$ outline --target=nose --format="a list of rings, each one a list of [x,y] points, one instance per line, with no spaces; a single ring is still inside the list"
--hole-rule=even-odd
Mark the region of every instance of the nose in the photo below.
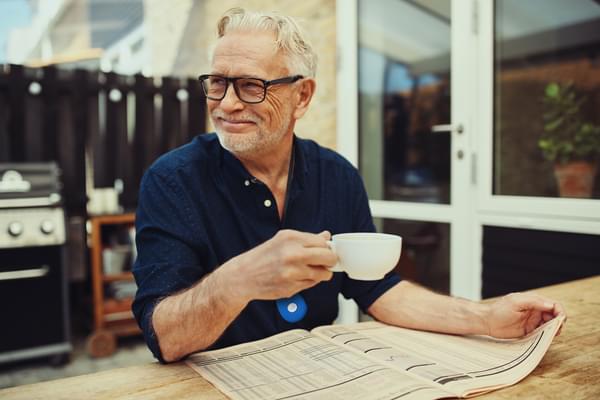
[[[244,103],[239,99],[234,89],[232,81],[230,82],[224,98],[220,102],[220,107],[223,111],[228,112],[240,110],[244,108]]]

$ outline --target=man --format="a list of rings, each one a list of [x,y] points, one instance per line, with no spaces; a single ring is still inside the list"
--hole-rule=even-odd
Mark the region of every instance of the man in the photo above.
[[[354,281],[342,273],[332,273],[327,269],[336,264],[336,255],[326,246],[331,234],[355,231],[375,231],[364,187],[356,169],[336,153],[294,135],[295,122],[306,113],[315,89],[316,56],[294,21],[288,17],[253,13],[233,8],[218,23],[218,41],[213,53],[211,73],[201,77],[216,134],[203,135],[160,158],[147,172],[142,182],[136,223],[138,254],[134,272],[139,289],[132,308],[152,351],[163,363],[177,360],[192,352],[259,339],[292,328],[308,328],[331,323],[336,318],[338,294],[354,299],[363,310],[382,322],[412,328],[459,334],[486,334],[498,337],[517,337],[564,311],[558,303],[533,295],[514,294],[485,305],[433,293],[391,274],[376,282]]]

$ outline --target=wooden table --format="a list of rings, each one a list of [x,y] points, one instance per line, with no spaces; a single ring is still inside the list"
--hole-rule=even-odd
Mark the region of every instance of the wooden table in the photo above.
[[[600,399],[600,276],[543,288],[534,291],[562,302],[566,307],[569,319],[560,336],[556,338],[539,366],[526,378],[518,384],[477,398],[482,399]],[[6,400],[21,399],[145,399],[226,399],[223,395],[184,363],[165,365],[154,364],[116,369],[102,372],[0,390],[0,399]]]

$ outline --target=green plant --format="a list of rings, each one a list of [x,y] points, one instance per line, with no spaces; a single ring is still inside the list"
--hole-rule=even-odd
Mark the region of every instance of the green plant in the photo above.
[[[587,99],[578,93],[572,83],[560,84],[553,82],[546,86],[543,98],[544,106],[544,132],[538,143],[546,159],[550,161],[563,163],[576,160],[596,161],[600,155],[600,126],[585,120],[582,114],[582,107]]]

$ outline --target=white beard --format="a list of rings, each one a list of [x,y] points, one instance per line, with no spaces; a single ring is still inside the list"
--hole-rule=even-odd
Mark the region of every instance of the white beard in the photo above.
[[[233,134],[221,131],[213,121],[218,138],[221,146],[232,153],[246,158],[259,156],[268,153],[280,143],[286,135],[289,124],[284,126],[273,132],[266,132],[259,127],[258,132],[239,134]]]

